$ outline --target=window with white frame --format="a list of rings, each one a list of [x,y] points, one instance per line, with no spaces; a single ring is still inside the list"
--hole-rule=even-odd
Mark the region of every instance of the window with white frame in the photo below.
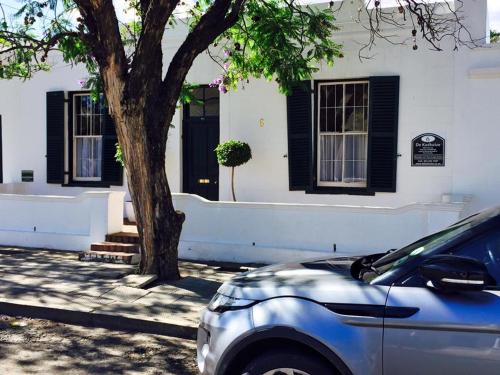
[[[317,176],[318,186],[366,187],[367,177],[368,116],[369,103],[368,99],[369,85],[368,81],[351,81],[347,82],[339,82],[319,83],[318,88],[319,95],[318,102],[318,137],[317,151],[318,162]]]
[[[90,94],[75,94],[73,98],[73,179],[79,181],[100,181],[102,176],[102,132],[104,125],[104,111],[107,110],[104,105],[104,97],[101,95],[99,99],[95,101],[91,98]]]

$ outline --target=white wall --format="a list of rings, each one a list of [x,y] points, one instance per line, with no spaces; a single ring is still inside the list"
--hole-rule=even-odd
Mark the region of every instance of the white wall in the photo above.
[[[457,125],[454,129],[452,142],[453,148],[453,191],[457,193],[470,193],[474,195],[471,203],[466,213],[468,213],[500,203],[500,107],[499,103],[500,83],[500,45],[492,45],[487,48],[476,49],[464,52],[457,61],[455,68],[455,114],[454,121]]]
[[[46,194],[74,196],[85,192],[89,188],[71,187],[63,187],[59,184],[46,184],[46,92],[59,90],[66,91],[81,90],[78,80],[86,78],[88,74],[83,66],[79,65],[72,67],[61,62],[57,55],[53,55],[51,61],[53,68],[50,72],[39,72],[30,80],[22,81],[17,79],[11,80],[0,80],[0,114],[2,118],[3,176],[4,185],[0,184],[0,192],[23,194]],[[21,182],[21,170],[34,170],[34,182]],[[115,190],[119,191],[128,190],[125,178],[124,185],[120,187],[113,187],[93,190],[100,191]]]
[[[496,193],[500,187],[495,156],[496,142],[500,132],[496,124],[500,109],[494,102],[499,79],[470,79],[467,72],[470,68],[500,66],[500,48],[470,52],[466,47],[455,52],[447,45],[442,52],[429,51],[424,42],[419,42],[420,48],[414,52],[410,46],[395,46],[381,40],[371,52],[372,59],[360,61],[358,57],[360,42],[366,41],[367,35],[350,18],[355,6],[347,2],[339,19],[340,31],[334,33],[334,39],[344,45],[345,58],[337,60],[333,68],[322,64],[314,79],[340,79],[366,77],[376,75],[399,75],[401,79],[398,150],[401,156],[398,160],[397,193],[379,193],[375,196],[317,195],[288,190],[288,170],[286,124],[286,97],[278,93],[276,84],[254,79],[239,90],[221,96],[220,141],[232,138],[248,142],[253,149],[253,160],[236,170],[237,197],[241,201],[283,202],[385,206],[396,207],[415,202],[439,202],[443,193],[473,194],[471,210],[500,203]],[[70,67],[54,61],[56,67],[49,73],[38,73],[33,79],[26,81],[0,81],[0,111],[3,121],[3,153],[4,181],[13,185],[0,187],[0,191],[28,194],[52,194],[73,196],[82,193],[87,188],[65,187],[55,184],[46,184],[46,164],[45,93],[52,90],[79,90],[78,80],[87,76],[83,66]],[[417,134],[433,132],[446,138],[446,166],[433,168],[410,167],[410,142]],[[182,115],[179,110],[175,115],[167,146],[167,172],[173,192],[182,192]],[[188,82],[206,84],[221,74],[220,70],[204,52],[196,61],[188,77]],[[471,0],[465,9],[473,15],[475,35],[485,28],[486,20],[484,13],[485,0]],[[165,40],[165,67],[183,38],[185,30],[179,29],[169,31]],[[220,200],[231,200],[229,169],[220,167]],[[22,169],[34,170],[35,181],[31,183],[20,183]],[[470,140],[471,124],[481,123],[481,131]],[[465,138],[473,145],[466,150],[460,145]],[[491,168],[474,168],[486,161]],[[124,187],[112,187],[111,190],[126,190],[126,182]],[[402,38],[411,30],[402,30]],[[264,126],[259,126],[262,118]]]
[[[237,168],[236,175],[237,197],[242,201],[288,202],[366,205],[386,205],[395,207],[413,202],[435,202],[440,200],[441,194],[452,191],[452,159],[448,148],[446,167],[434,168],[421,168],[411,167],[410,141],[420,133],[434,132],[449,140],[453,123],[453,71],[449,69],[453,56],[425,51],[414,53],[403,47],[387,50],[387,56],[355,65],[352,60],[356,57],[342,59],[332,68],[324,66],[314,79],[339,79],[365,77],[376,75],[401,75],[398,152],[402,155],[398,160],[397,193],[380,193],[375,196],[317,195],[288,190],[288,159],[283,156],[287,155],[286,98],[278,93],[277,86],[260,80],[253,81],[242,90],[224,95],[221,101],[221,141],[233,138],[247,142],[252,148],[254,157],[247,165]],[[222,200],[230,200],[230,185],[229,170],[221,167],[220,194]],[[428,72],[412,63],[414,59],[424,66],[433,66]],[[259,119],[264,119],[264,127],[259,126]],[[394,63],[388,63],[393,57]]]
[[[124,192],[104,192],[90,191],[75,197],[31,195],[0,194],[0,245],[6,245],[81,251],[89,250],[91,243],[104,241],[105,235],[121,231],[123,227],[123,204]]]
[[[385,251],[391,248],[398,248],[445,227],[458,220],[460,213],[463,208],[463,204],[413,204],[397,208],[291,204],[215,202],[208,201],[196,196],[185,194],[174,194],[175,207],[186,213],[180,245],[180,257],[186,259],[238,262],[273,263],[329,255],[357,255]],[[334,243],[337,251],[333,253]]]

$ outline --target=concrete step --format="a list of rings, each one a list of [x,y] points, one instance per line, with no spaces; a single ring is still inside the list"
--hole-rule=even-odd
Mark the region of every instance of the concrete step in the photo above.
[[[118,233],[114,233],[106,235],[106,242],[113,242],[129,244],[139,244],[139,237],[138,233],[132,232],[116,232]]]
[[[128,264],[137,264],[140,260],[140,255],[136,253],[117,252],[99,251],[89,250],[91,251],[87,251],[79,253],[79,260],[98,261],[114,263],[118,261]]]
[[[91,244],[91,251],[112,252],[130,253],[135,254],[139,254],[140,250],[139,244],[133,243],[108,242],[107,242],[102,242],[96,243]]]
[[[133,222],[128,219],[129,218],[124,218],[123,222],[125,226],[126,225],[137,225],[136,222]]]

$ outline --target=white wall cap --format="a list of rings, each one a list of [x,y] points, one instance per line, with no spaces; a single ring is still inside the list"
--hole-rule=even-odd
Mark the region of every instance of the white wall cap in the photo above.
[[[124,191],[87,191],[80,195],[84,196],[91,198],[95,198],[106,197],[113,195],[121,195],[124,199],[126,192]]]
[[[178,193],[173,194],[174,201],[184,201],[191,202],[195,204],[211,206],[215,209],[220,208],[239,209],[243,208],[250,209],[266,209],[270,208],[281,209],[295,209],[299,208],[308,209],[308,208],[334,210],[344,210],[354,212],[371,213],[375,213],[379,212],[383,213],[396,214],[417,209],[459,212],[463,211],[464,205],[462,202],[453,202],[449,203],[435,202],[415,202],[403,206],[397,207],[367,206],[351,205],[308,204],[296,203],[278,203],[256,202],[243,202],[221,201],[210,201],[194,194]]]
[[[500,78],[500,66],[496,66],[494,67],[476,68],[470,69],[468,74],[469,78],[474,79],[496,79]]]

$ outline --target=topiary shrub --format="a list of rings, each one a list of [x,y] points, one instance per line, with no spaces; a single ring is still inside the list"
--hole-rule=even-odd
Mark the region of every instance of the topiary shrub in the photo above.
[[[231,167],[231,185],[233,201],[236,201],[234,185],[234,168],[241,165],[246,163],[252,158],[251,149],[247,143],[239,141],[234,140],[230,140],[225,142],[218,145],[215,150],[218,162],[221,166]]]

